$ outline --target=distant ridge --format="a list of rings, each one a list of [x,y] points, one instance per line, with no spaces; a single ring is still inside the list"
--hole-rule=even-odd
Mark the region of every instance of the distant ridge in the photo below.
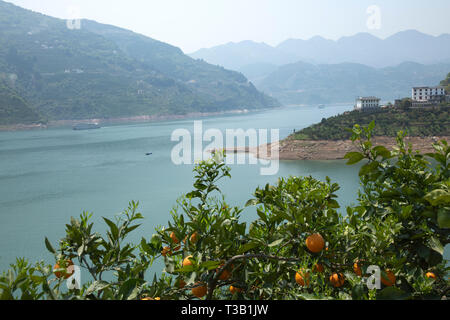
[[[343,37],[336,41],[317,36],[307,40],[295,39],[289,39],[274,47],[267,44],[248,41],[227,44],[200,50],[191,54],[192,58],[203,59],[210,63],[236,70],[240,70],[248,65],[251,56],[251,64],[260,64],[258,63],[281,65],[302,61],[317,64],[334,64],[347,62],[363,64],[373,67],[380,67],[394,66],[406,61],[410,61],[425,64],[446,63],[450,62],[450,34],[443,34],[437,37],[425,34],[415,30],[407,30],[396,33],[385,39],[381,39],[368,33],[358,33],[352,36]]]

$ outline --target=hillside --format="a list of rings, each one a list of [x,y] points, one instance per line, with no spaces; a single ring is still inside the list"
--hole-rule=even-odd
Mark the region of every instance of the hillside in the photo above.
[[[17,78],[15,84],[18,94],[25,98],[39,113],[51,120],[121,117],[148,115],[184,114],[191,112],[213,112],[237,109],[252,109],[279,106],[275,100],[259,92],[242,74],[195,60],[185,55],[178,48],[126,30],[85,20],[81,21],[81,29],[68,29],[65,21],[23,9],[0,0],[0,74]]]
[[[396,66],[379,69],[359,64],[351,63],[316,65],[301,62],[280,67],[266,77],[258,84],[258,88],[278,99],[284,104],[304,104],[350,102],[354,101],[356,96],[377,96],[384,100],[391,100],[410,95],[411,87],[421,85],[434,85],[446,76],[450,69],[450,64],[423,65],[411,62],[406,62]]]
[[[441,81],[440,84],[442,86],[444,86],[447,93],[450,93],[450,73],[448,73],[446,79]]]
[[[375,136],[395,137],[398,131],[402,130],[406,130],[408,136],[417,137],[442,136],[450,136],[450,107],[449,105],[434,109],[416,109],[402,110],[394,108],[387,108],[377,113],[373,113],[354,111],[342,114],[337,116],[322,120],[322,122],[301,130],[290,136],[287,140],[343,140],[350,139],[351,133],[347,129],[352,128],[355,123],[366,127],[371,121],[375,121],[376,125],[374,132]]]
[[[5,86],[0,83],[0,126],[5,125],[12,123],[18,123],[27,124],[36,123],[42,121],[41,117],[28,103],[13,90]]]
[[[279,66],[300,61],[317,64],[357,63],[379,68],[397,65],[405,61],[411,61],[424,64],[450,63],[449,51],[450,53],[450,34],[444,34],[437,37],[429,35],[413,30],[407,30],[395,34],[385,39],[378,38],[368,33],[360,33],[347,37],[342,37],[336,41],[317,36],[307,40],[297,39],[289,39],[275,46],[247,41],[226,44],[206,49],[202,49],[191,54],[192,57],[204,59],[208,62],[236,70],[240,70],[249,64],[262,63],[274,64]]]

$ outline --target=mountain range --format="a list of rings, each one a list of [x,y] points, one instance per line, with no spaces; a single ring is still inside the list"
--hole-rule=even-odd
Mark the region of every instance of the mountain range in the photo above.
[[[285,104],[345,103],[354,102],[356,96],[378,96],[383,102],[411,96],[411,88],[415,86],[432,86],[439,85],[440,81],[450,72],[450,63],[444,63],[429,65],[424,65],[412,62],[405,62],[393,67],[375,68],[360,64],[352,63],[330,64],[321,64],[317,65],[301,62],[279,67],[259,81],[257,87]]]
[[[252,109],[272,107],[280,105],[276,100],[260,92],[239,72],[227,70],[187,56],[179,48],[124,29],[87,20],[81,20],[80,28],[69,28],[66,21],[27,10],[0,0],[0,104],[0,115],[3,123],[31,122],[44,119],[55,120],[126,117],[130,116],[184,114],[191,112],[213,112],[237,109]],[[24,118],[17,116],[29,107],[34,117]]]
[[[202,59],[210,63],[234,70],[241,70],[246,68],[250,65],[258,64],[279,66],[294,63],[301,61],[314,64],[325,64],[356,63],[378,68],[398,65],[403,62],[408,61],[424,64],[450,63],[450,34],[443,34],[437,37],[425,34],[415,30],[407,30],[395,34],[385,39],[381,39],[368,33],[359,33],[352,36],[343,37],[336,41],[317,36],[308,40],[294,39],[289,39],[276,46],[250,41],[244,41],[237,43],[229,43],[209,48],[201,49],[189,55],[194,58]]]

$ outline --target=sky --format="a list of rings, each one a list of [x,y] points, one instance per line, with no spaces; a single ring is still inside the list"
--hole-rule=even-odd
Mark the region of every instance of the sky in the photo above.
[[[309,39],[315,35],[334,40],[361,32],[368,32],[381,38],[385,38],[399,31],[413,29],[436,36],[445,33],[450,33],[450,20],[448,16],[450,9],[450,0],[311,0],[7,0],[7,1],[28,9],[63,19],[83,18],[124,28],[179,47],[186,53],[191,53],[201,48],[207,48],[225,43],[251,40],[275,46],[287,39]]]

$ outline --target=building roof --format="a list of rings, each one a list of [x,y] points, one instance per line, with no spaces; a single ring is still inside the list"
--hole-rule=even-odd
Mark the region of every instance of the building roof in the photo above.
[[[413,89],[444,89],[444,86],[423,86],[421,87],[413,87]]]
[[[357,100],[380,100],[382,99],[372,96],[368,96],[370,97],[358,97]]]

